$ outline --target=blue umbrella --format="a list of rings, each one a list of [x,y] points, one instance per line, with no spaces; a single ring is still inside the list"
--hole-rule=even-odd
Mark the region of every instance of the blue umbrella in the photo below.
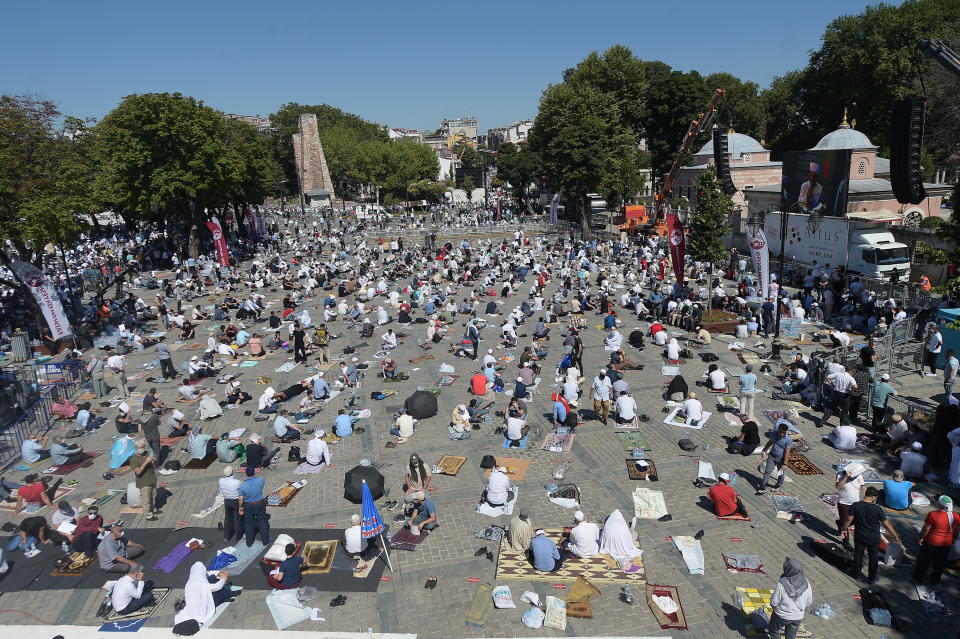
[[[383,535],[385,528],[382,518],[375,504],[370,490],[365,480],[362,481],[361,522],[361,533],[362,537],[368,539],[380,535],[381,545],[384,551],[388,565],[392,571],[392,564],[389,555],[389,549]]]

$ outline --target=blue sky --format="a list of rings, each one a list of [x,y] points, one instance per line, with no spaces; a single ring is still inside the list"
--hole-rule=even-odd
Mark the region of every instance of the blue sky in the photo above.
[[[726,71],[765,85],[775,76],[804,65],[828,22],[839,15],[858,13],[869,3],[852,0],[816,0],[800,4],[766,0],[655,2],[649,0],[574,2],[570,0],[454,3],[425,1],[403,2],[345,2],[290,0],[275,2],[200,0],[66,2],[62,0],[21,0],[3,3],[4,38],[0,38],[0,93],[35,94],[58,103],[66,115],[101,118],[124,96],[135,92],[181,91],[227,112],[268,115],[284,102],[328,103],[375,121],[408,128],[434,129],[442,118],[477,115],[482,130],[535,115],[541,90],[589,53],[622,42],[642,59],[659,59],[681,70]]]

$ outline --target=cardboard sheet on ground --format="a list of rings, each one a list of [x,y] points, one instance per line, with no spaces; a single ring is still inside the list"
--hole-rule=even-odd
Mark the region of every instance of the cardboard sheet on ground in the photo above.
[[[507,467],[507,472],[508,478],[512,481],[519,481],[524,479],[530,464],[531,460],[508,457],[496,457],[496,462],[498,467],[503,466]],[[483,477],[488,478],[493,470],[488,468],[484,473]]]
[[[668,512],[662,492],[650,489],[639,485],[633,492],[634,514],[638,519],[658,519],[669,513]]]

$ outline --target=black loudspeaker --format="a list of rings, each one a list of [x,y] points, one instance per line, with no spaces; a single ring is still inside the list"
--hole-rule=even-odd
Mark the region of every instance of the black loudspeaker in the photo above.
[[[907,98],[894,102],[892,121],[891,150],[891,179],[893,191],[898,202],[905,204],[920,204],[926,197],[925,189],[923,185],[921,160],[926,102],[915,98]]]
[[[732,195],[736,193],[738,189],[733,183],[730,172],[728,141],[728,135],[719,128],[713,129],[713,152],[717,174],[722,186],[723,191],[728,195]]]

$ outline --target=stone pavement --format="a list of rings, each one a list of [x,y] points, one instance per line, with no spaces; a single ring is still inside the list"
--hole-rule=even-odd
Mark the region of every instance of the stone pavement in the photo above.
[[[854,595],[862,585],[811,555],[806,544],[811,539],[834,538],[833,516],[816,498],[833,490],[834,451],[816,440],[820,434],[803,411],[801,425],[813,449],[806,455],[827,474],[799,477],[789,471],[784,493],[799,497],[808,514],[800,524],[777,520],[768,496],[757,497],[748,481],[757,481],[756,457],[728,456],[722,436],[737,434],[714,407],[709,393],[697,393],[714,414],[703,431],[663,425],[661,358],[655,345],[627,354],[645,365],[645,370],[625,373],[640,410],[651,418],[640,428],[653,449],[646,455],[656,462],[661,482],[649,486],[663,491],[673,521],[640,520],[638,524],[648,582],[678,586],[690,631],[661,631],[638,588],[632,607],[618,601],[619,584],[597,584],[603,595],[593,598],[593,619],[569,619],[566,632],[527,629],[520,622],[522,591],[531,590],[543,595],[558,594],[551,582],[509,582],[518,610],[492,610],[483,629],[464,626],[463,618],[479,581],[495,583],[495,564],[473,552],[488,543],[474,538],[473,533],[491,524],[507,525],[507,515],[494,520],[474,511],[484,481],[478,465],[483,454],[506,454],[531,460],[527,475],[520,483],[519,505],[529,508],[534,526],[559,527],[572,524],[572,512],[546,501],[544,487],[558,461],[572,461],[566,479],[580,485],[584,512],[600,523],[615,507],[632,516],[631,491],[638,485],[625,477],[624,452],[611,426],[589,421],[579,428],[570,453],[539,451],[539,438],[532,435],[527,451],[502,451],[501,436],[492,434],[497,418],[465,441],[449,441],[446,429],[453,406],[467,402],[466,382],[478,364],[468,359],[453,359],[447,348],[463,331],[456,321],[449,337],[430,351],[434,359],[411,365],[406,360],[423,354],[415,342],[425,338],[425,325],[391,326],[412,333],[394,355],[411,379],[386,386],[399,394],[380,402],[367,399],[381,384],[374,374],[379,361],[373,358],[382,328],[356,356],[372,363],[363,385],[360,406],[370,408],[374,415],[360,423],[366,430],[331,447],[334,465],[318,475],[304,476],[310,483],[287,509],[272,509],[272,527],[348,526],[350,515],[360,509],[342,498],[343,473],[365,457],[379,464],[396,498],[409,454],[417,451],[426,463],[435,463],[445,452],[469,457],[457,477],[433,476],[431,496],[438,508],[440,526],[415,552],[393,552],[394,571],[376,594],[349,593],[346,606],[331,609],[327,603],[337,592],[322,593],[312,604],[321,607],[326,623],[302,622],[290,630],[411,633],[420,637],[636,635],[706,637],[746,637],[740,614],[732,601],[736,586],[774,588],[784,556],[799,557],[814,588],[814,607],[828,601],[839,616],[826,622],[808,613],[804,624],[817,637],[894,637],[898,631],[867,626]],[[55,624],[99,625],[100,591],[82,590],[4,593],[0,623],[34,624],[21,610]],[[163,478],[172,494],[158,522],[122,515],[131,527],[172,528],[180,519],[202,527],[215,526],[221,512],[197,520],[190,515],[215,489],[223,464],[216,463],[205,470],[185,470]],[[203,426],[206,432],[217,434],[241,425],[270,437],[273,422],[254,422],[256,399],[264,387],[255,383],[256,376],[270,376],[276,390],[313,373],[302,364],[287,374],[273,371],[293,355],[280,350],[253,368],[229,368],[255,400]],[[389,449],[392,410],[419,385],[433,387],[441,361],[454,365],[459,379],[439,395],[439,415],[423,422],[410,442]],[[718,520],[698,503],[706,491],[693,486],[697,458],[712,462],[717,473],[737,470],[740,480],[736,486],[756,524]],[[924,636],[947,627],[930,625],[917,602],[908,567],[881,568],[881,582],[907,636]],[[275,629],[260,590],[243,595],[216,623],[214,628]],[[540,391],[530,405],[531,423],[547,433],[554,370],[562,352],[560,327],[555,329]],[[71,504],[109,488],[123,488],[129,479],[121,477],[103,484],[106,456],[95,465],[70,475],[81,482],[70,496]],[[607,361],[599,317],[588,314],[583,334],[587,383]],[[706,569],[704,576],[690,576],[669,535],[691,535],[702,529]],[[723,567],[721,552],[759,553],[769,574],[731,573]],[[938,380],[912,376],[897,383],[902,395],[924,400],[943,390]],[[81,441],[87,450],[108,450],[116,409],[105,409],[105,427]],[[284,445],[278,467],[265,473],[267,489],[295,476]],[[149,627],[171,627],[176,590],[152,617]],[[899,518],[893,520],[912,553],[916,550],[915,520]],[[346,333],[331,344],[333,354],[361,341],[358,334],[338,324],[333,332]],[[681,368],[692,389],[707,367],[695,357]],[[330,430],[342,395],[309,423]],[[129,356],[129,376],[142,371],[139,365],[154,358],[152,348]],[[711,349],[724,365],[743,366],[717,339]],[[489,326],[482,334],[480,352],[498,345],[497,329]],[[162,399],[172,407],[178,383],[160,385]],[[119,517],[120,500],[113,500],[100,509],[108,520]],[[700,445],[695,453],[683,453],[675,443],[686,436]],[[779,405],[762,395],[757,400],[757,413]],[[957,582],[949,573],[940,588],[955,595]],[[440,577],[436,590],[423,589],[424,580],[433,575]],[[943,486],[923,483],[919,489],[931,497]],[[622,333],[627,336],[637,321],[627,313]],[[196,352],[174,351],[175,365]],[[497,395],[494,410],[503,410],[509,398]],[[197,330],[198,341],[206,341],[208,321]],[[152,385],[140,379],[130,383],[142,392]],[[881,460],[876,465],[882,473],[894,467]],[[283,290],[270,295],[277,310]],[[761,375],[760,387],[769,388],[772,380]],[[174,450],[172,457],[187,461],[187,455]],[[208,381],[220,396],[224,387]],[[194,302],[212,304],[212,296]],[[508,363],[505,379],[516,366]]]

